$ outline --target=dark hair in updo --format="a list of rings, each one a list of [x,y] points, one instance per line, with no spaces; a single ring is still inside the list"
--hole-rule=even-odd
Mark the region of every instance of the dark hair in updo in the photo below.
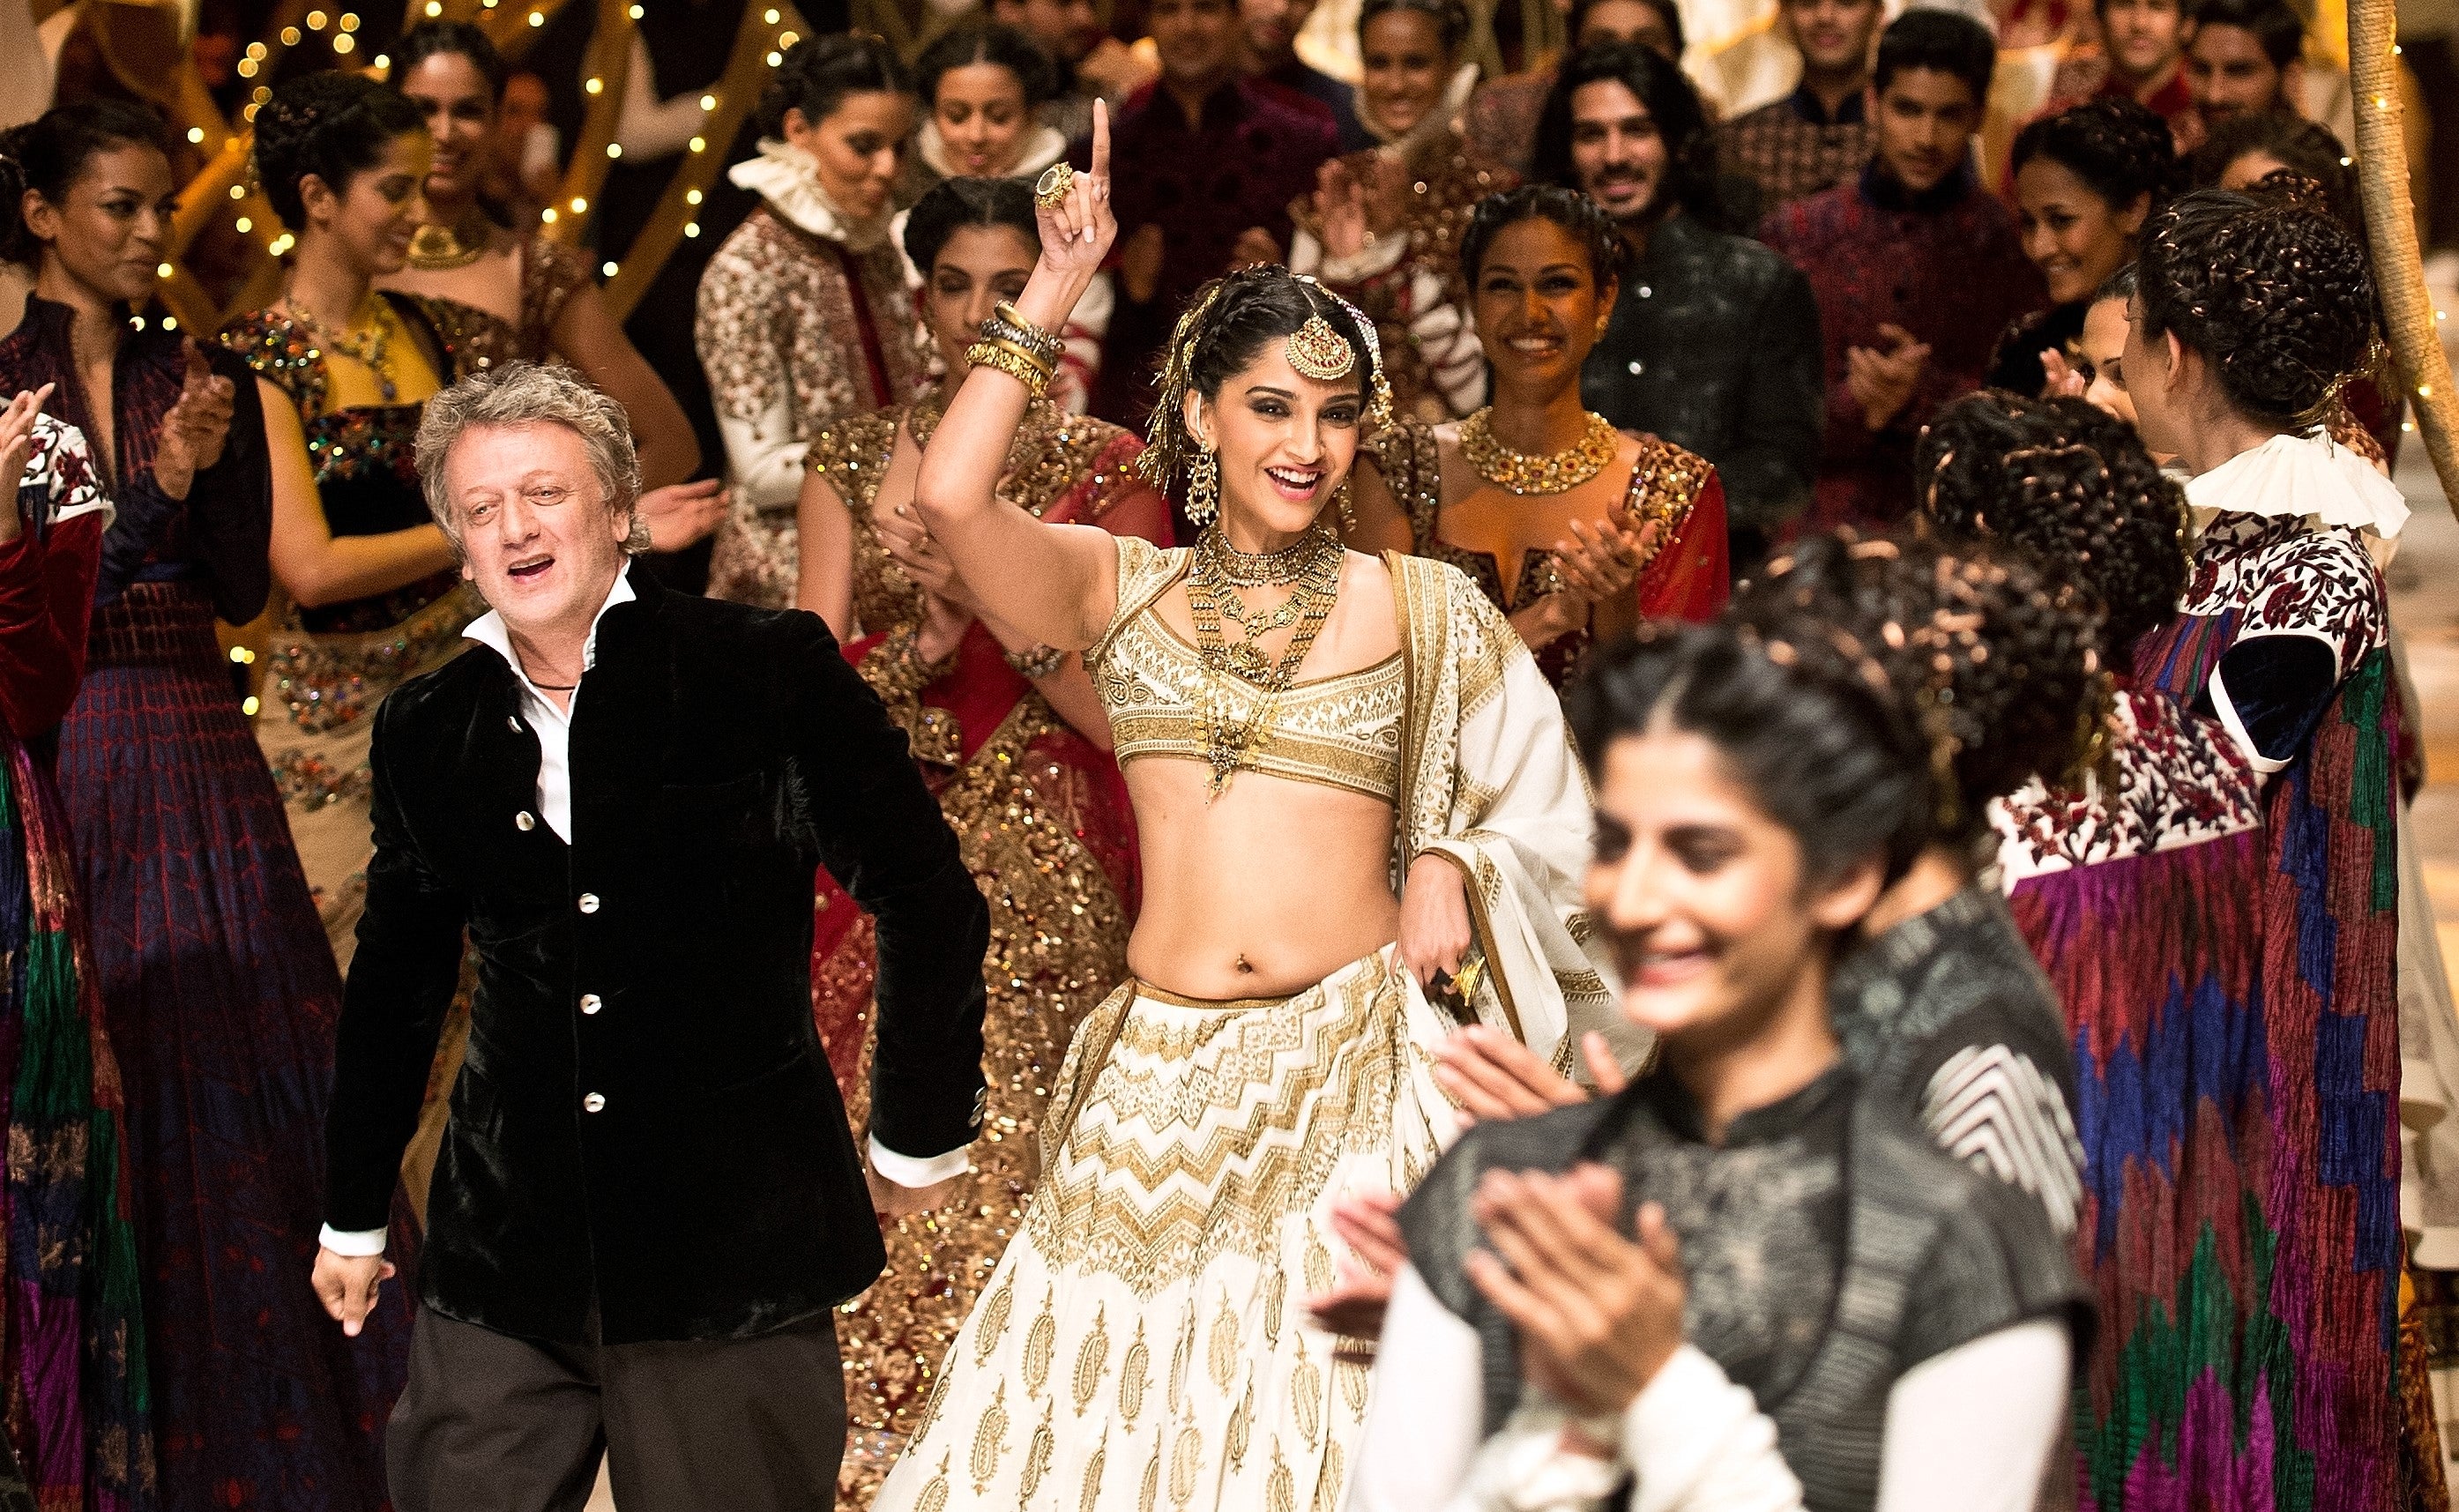
[[[1711,219],[1716,217],[1714,143],[1698,93],[1676,64],[1638,43],[1608,43],[1582,49],[1565,61],[1541,109],[1534,140],[1530,179],[1580,190],[1571,156],[1573,97],[1583,86],[1613,81],[1626,87],[1646,108],[1665,144],[1669,163],[1657,193],[1687,211]]]
[[[1600,287],[1622,277],[1628,262],[1628,245],[1611,217],[1592,200],[1577,191],[1551,184],[1533,183],[1484,198],[1477,203],[1460,242],[1461,268],[1466,283],[1474,287],[1493,241],[1505,229],[1530,220],[1545,220],[1561,227],[1587,249],[1593,280]]]
[[[5,198],[5,212],[0,212],[0,259],[31,267],[38,267],[44,245],[23,220],[23,196],[33,190],[53,205],[60,205],[95,157],[129,145],[147,146],[169,155],[169,136],[160,118],[146,107],[109,98],[95,98],[51,109],[37,118],[0,133],[0,198]]]
[[[1914,736],[1887,697],[1826,659],[1790,659],[1745,627],[1729,620],[1704,625],[1656,621],[1596,650],[1564,698],[1566,719],[1590,777],[1601,782],[1608,750],[1620,739],[1667,730],[1697,735],[1713,746],[1760,808],[1796,837],[1813,885],[1830,884],[1868,858],[1879,857],[1889,879],[1902,874],[1918,853],[1926,785]]]
[[[467,59],[485,80],[491,101],[500,104],[509,72],[501,54],[483,29],[467,21],[423,20],[410,29],[392,49],[385,81],[396,91],[418,65],[432,56],[459,56]]]
[[[1016,230],[1038,251],[1040,242],[1032,185],[1015,178],[950,178],[934,184],[910,209],[902,236],[903,247],[912,263],[927,279],[939,255],[956,231],[970,227],[1006,227]]]
[[[2092,597],[2106,617],[2106,661],[2113,671],[2127,671],[2133,648],[2142,636],[2173,619],[2186,584],[2186,506],[2182,491],[2157,468],[2132,428],[2079,398],[2031,399],[2002,390],[1983,390],[1957,399],[1940,411],[1921,439],[1916,461],[1916,493],[1923,518],[1950,537],[1981,537],[2011,543],[2055,578],[2077,584]]]
[[[1906,746],[1899,757],[1923,784],[1925,795],[1902,842],[1914,852],[1934,842],[1965,847],[1986,830],[1986,805],[2037,776],[2061,781],[2084,754],[2084,736],[2099,716],[2101,623],[2097,608],[2073,585],[2049,578],[2019,553],[1975,541],[1956,544],[1839,534],[1805,539],[1771,559],[1760,578],[1734,598],[1732,615],[1766,641],[1788,644],[1804,662],[1834,661],[1838,675],[1882,687]]]
[[[882,38],[867,33],[847,32],[803,38],[785,53],[760,96],[756,114],[761,134],[771,138],[783,136],[785,114],[796,110],[813,126],[824,120],[851,94],[876,92],[913,94],[911,76],[892,48]]]
[[[403,136],[424,132],[424,118],[418,108],[389,87],[355,74],[327,70],[305,74],[282,84],[258,109],[254,124],[254,161],[259,184],[278,217],[295,232],[305,226],[305,212],[299,186],[304,178],[313,174],[338,194],[344,191],[351,178],[379,164],[388,145]]]
[[[2066,168],[2113,210],[2123,213],[2142,198],[2154,211],[2178,187],[2179,170],[2170,128],[2158,114],[2131,97],[2101,97],[2028,123],[2015,136],[2010,158],[2016,174],[2036,158]]]
[[[1471,20],[1463,0],[1364,0],[1357,24],[1357,32],[1361,44],[1368,25],[1380,15],[1397,10],[1412,11],[1425,16],[1436,25],[1440,45],[1447,55],[1456,55],[1471,31]]]
[[[2282,191],[2245,194],[2202,189],[2178,199],[2149,225],[2137,257],[2138,312],[2147,340],[2173,332],[2210,364],[2229,403],[2249,419],[2287,430],[2304,423],[2335,397],[2341,385],[2367,365],[2375,331],[2375,291],[2364,247],[2329,212]]]
[[[1204,314],[1188,360],[1189,387],[1209,401],[1216,398],[1223,384],[1256,361],[1271,344],[1293,335],[1312,318],[1320,315],[1352,350],[1355,363],[1353,374],[1364,390],[1375,364],[1367,341],[1345,305],[1319,284],[1298,277],[1278,264],[1256,264],[1235,270],[1213,282],[1219,292]],[[1208,290],[1199,290],[1188,307],[1203,304]]]
[[[2295,177],[2311,182],[2331,213],[2362,239],[2363,230],[2359,182],[2351,156],[2325,127],[2281,112],[2254,112],[2229,116],[2215,125],[2188,160],[2189,178],[2198,187],[2217,187],[2230,165],[2249,154],[2259,153],[2277,159]]]
[[[1020,29],[994,22],[978,21],[962,24],[942,34],[920,54],[914,71],[919,96],[927,105],[933,103],[944,74],[960,68],[985,64],[1005,69],[1018,79],[1029,110],[1055,96],[1058,87],[1057,69],[1047,54]]]

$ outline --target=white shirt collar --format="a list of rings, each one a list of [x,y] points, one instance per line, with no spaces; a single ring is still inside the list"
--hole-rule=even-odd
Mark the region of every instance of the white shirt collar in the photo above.
[[[2306,519],[2318,527],[2351,527],[2386,546],[2397,538],[2410,513],[2402,492],[2359,453],[2319,432],[2313,435],[2280,434],[2188,481],[2185,492],[2198,531],[2220,512]],[[2387,551],[2380,551],[2376,560],[2387,560]]]
[[[808,155],[783,140],[762,138],[756,156],[730,168],[727,178],[736,185],[759,196],[773,213],[812,236],[841,243],[853,253],[867,253],[887,242],[890,216],[886,211],[871,220],[855,221],[828,196]]]
[[[1035,178],[1065,154],[1069,143],[1063,135],[1048,125],[1037,125],[1028,136],[1019,160],[1004,177],[1012,178]],[[949,160],[946,145],[935,120],[926,120],[916,134],[916,150],[926,165],[943,178],[961,177]]]
[[[514,650],[508,629],[498,613],[492,609],[464,628],[463,637],[494,649],[534,694],[538,691]],[[628,582],[628,559],[595,617],[584,644],[582,663],[584,673],[594,665],[596,637],[605,613],[618,604],[634,601],[638,596]]]

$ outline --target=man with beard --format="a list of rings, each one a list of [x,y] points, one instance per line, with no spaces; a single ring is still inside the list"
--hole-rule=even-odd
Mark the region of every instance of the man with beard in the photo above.
[[[1719,155],[1727,171],[1743,175],[1758,184],[1767,210],[1827,189],[1858,172],[1870,158],[1872,136],[1864,109],[1872,45],[1884,15],[1881,0],[1782,0],[1778,11],[1781,26],[1801,55],[1802,80],[1792,95],[1751,112],[1718,129]]]
[[[1105,33],[1092,0],[990,0],[993,19],[1024,32],[1058,64],[1061,85],[1058,94],[1040,108],[1040,120],[1070,139],[1090,134],[1093,100],[1098,97],[1116,104],[1153,80],[1153,70],[1118,39]]]
[[[1944,403],[1978,387],[2000,331],[2046,301],[2041,276],[2024,256],[2014,215],[1979,186],[1971,149],[1995,65],[1995,42],[1980,23],[1949,12],[1912,10],[1882,33],[1865,107],[1875,127],[1875,157],[1856,179],[1780,209],[1764,223],[1759,238],[1803,271],[1816,296],[1825,348],[1825,435],[1810,528],[1883,527],[1906,514],[1912,449],[1923,425]]]
[[[2344,144],[2353,141],[2352,105],[2345,74],[2303,62],[2303,23],[2285,0],[2209,0],[2198,8],[2196,31],[2185,54],[2184,71],[2195,105],[2206,126],[2244,115],[2276,112],[2319,122]]]
[[[1095,416],[1140,429],[1150,403],[1150,360],[1198,286],[1235,265],[1283,261],[1291,238],[1290,203],[1315,186],[1318,167],[1336,153],[1336,133],[1329,118],[1286,102],[1239,74],[1242,34],[1234,0],[1152,0],[1146,18],[1163,67],[1160,81],[1136,93],[1111,119],[1113,207],[1119,228],[1118,300],[1091,408]],[[1069,150],[1073,166],[1082,173],[1090,164],[1090,140],[1079,137]]]
[[[1462,116],[1466,139],[1480,155],[1525,178],[1531,177],[1536,124],[1558,75],[1561,57],[1548,55],[1522,73],[1487,81],[1476,91]],[[1678,66],[1687,48],[1679,9],[1671,0],[1560,0],[1550,1],[1566,13],[1570,52],[1611,43],[1637,43]]]
[[[1583,368],[1583,401],[1620,428],[1652,433],[1713,461],[1725,487],[1732,568],[1739,574],[1762,556],[1773,533],[1807,504],[1818,459],[1822,405],[1818,314],[1807,280],[1765,246],[1713,230],[1710,144],[1700,99],[1676,65],[1642,44],[1615,44],[1583,50],[1564,66],[1539,120],[1536,155],[1537,177],[1584,193],[1613,216],[1632,255],[1607,328]]]
[[[2196,22],[2184,0],[2094,0],[2103,39],[2101,50],[2082,53],[2062,64],[2052,81],[2050,99],[2041,114],[2050,116],[2097,97],[2130,96],[2160,115],[2169,124],[2178,152],[2188,152],[2201,140],[2202,125],[2185,72],[2187,43],[2195,35]]]

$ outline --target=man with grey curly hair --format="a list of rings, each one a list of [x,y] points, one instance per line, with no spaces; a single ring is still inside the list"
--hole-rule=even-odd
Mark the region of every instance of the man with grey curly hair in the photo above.
[[[650,549],[646,523],[639,514],[641,471],[626,414],[621,406],[568,367],[517,363],[473,376],[431,397],[424,407],[414,452],[426,500],[436,523],[458,549],[463,540],[445,480],[444,462],[454,442],[474,426],[523,429],[542,424],[562,425],[579,439],[609,514],[626,520],[624,550],[635,556]]]
[[[830,1504],[843,1443],[844,1400],[831,1310],[873,1281],[885,1259],[873,1212],[915,1213],[943,1198],[979,1127],[986,908],[899,731],[817,617],[672,594],[625,555],[642,550],[638,463],[621,409],[567,368],[515,365],[465,380],[427,401],[416,452],[428,503],[490,610],[464,632],[481,646],[403,684],[378,708],[371,757],[374,853],[344,1006],[327,1136],[327,1210],[312,1284],[346,1334],[357,1334],[386,1278],[385,1225],[468,940],[479,960],[469,1043],[432,1179],[410,1376],[386,1436],[389,1490],[401,1511],[579,1504],[604,1456],[624,1497],[677,1512],[767,1512]],[[876,921],[880,959],[868,1168],[856,1152],[810,1011],[814,871],[824,865]]]

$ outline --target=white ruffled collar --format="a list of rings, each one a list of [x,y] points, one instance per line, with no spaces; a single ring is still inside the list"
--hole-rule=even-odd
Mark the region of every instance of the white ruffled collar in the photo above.
[[[2219,513],[2235,513],[2273,518],[2301,517],[2319,527],[2356,528],[2386,545],[2396,539],[2410,513],[2401,491],[2360,454],[2318,431],[2310,435],[2280,434],[2188,481],[2185,492],[2198,531]]]
[[[764,138],[758,143],[758,155],[729,169],[728,178],[737,186],[758,195],[772,212],[807,233],[845,245],[851,252],[867,253],[888,242],[891,215],[887,210],[870,220],[855,221],[837,206],[822,187],[808,156],[781,139]]]
[[[1356,95],[1353,111],[1361,125],[1381,143],[1406,156],[1419,144],[1448,130],[1464,109],[1481,76],[1478,65],[1472,62],[1459,66],[1437,104],[1405,133],[1394,134],[1370,115],[1362,90]]]
[[[1036,126],[1027,138],[1021,158],[1004,177],[1011,178],[1034,178],[1067,153],[1068,141],[1063,134],[1045,124]],[[941,178],[964,177],[948,159],[946,144],[934,120],[925,120],[917,134],[916,150],[925,165]]]

